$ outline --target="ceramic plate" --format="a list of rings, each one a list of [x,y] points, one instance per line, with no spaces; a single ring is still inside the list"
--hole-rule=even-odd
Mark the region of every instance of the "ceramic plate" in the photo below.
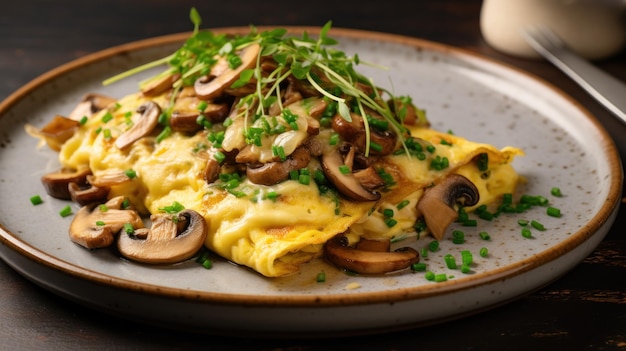
[[[547,217],[545,207],[537,207],[522,215],[503,215],[492,221],[479,220],[477,228],[463,227],[467,242],[457,246],[449,240],[442,241],[439,250],[422,259],[430,271],[447,276],[446,282],[429,282],[423,272],[405,272],[375,277],[347,275],[318,259],[305,265],[300,273],[272,280],[215,257],[213,269],[207,270],[192,261],[170,266],[146,266],[121,260],[109,250],[88,251],[72,243],[66,233],[72,217],[62,218],[58,211],[68,203],[46,197],[39,177],[59,168],[55,153],[46,148],[37,149],[38,141],[24,133],[24,123],[42,126],[56,114],[68,114],[86,91],[121,97],[136,90],[138,81],[156,72],[150,71],[109,86],[100,84],[104,79],[132,67],[166,55],[177,49],[186,35],[167,36],[116,47],[71,62],[37,78],[4,101],[0,107],[0,149],[1,257],[18,272],[53,292],[73,300],[110,313],[171,327],[207,332],[270,336],[351,334],[387,331],[436,323],[478,312],[505,303],[552,282],[585,258],[603,239],[614,219],[620,201],[622,174],[616,149],[599,123],[574,101],[541,80],[502,64],[453,48],[413,38],[370,32],[336,29],[330,34],[341,42],[340,49],[387,69],[359,66],[361,72],[398,95],[411,95],[417,105],[425,109],[435,128],[501,147],[508,145],[524,148],[526,155],[515,160],[514,167],[528,180],[519,190],[519,194],[542,195],[563,212],[562,218]],[[447,269],[442,256],[449,253],[459,256],[461,250],[470,250],[475,260],[469,273]],[[543,222],[546,231],[533,230],[533,238],[523,238],[518,218]],[[34,207],[28,199],[33,195],[43,194],[44,204]],[[319,271],[326,271],[326,281],[318,284],[314,279]],[[428,244],[429,239],[411,242],[418,250]],[[550,188],[560,187],[563,197],[551,196]],[[483,246],[490,252],[486,258],[477,254]],[[490,240],[480,239],[479,231],[489,232]],[[242,32],[248,28],[224,28],[228,32]],[[317,28],[307,28],[308,33],[317,33]],[[297,32],[305,28],[290,28]]]

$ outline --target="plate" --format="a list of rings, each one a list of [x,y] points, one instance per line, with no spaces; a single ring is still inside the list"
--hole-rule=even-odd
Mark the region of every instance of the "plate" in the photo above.
[[[424,273],[407,271],[378,277],[347,275],[318,259],[307,264],[300,273],[272,280],[216,257],[210,271],[191,261],[169,266],[147,266],[122,260],[108,250],[89,251],[72,243],[66,233],[72,217],[62,218],[58,211],[69,203],[44,196],[44,204],[34,207],[28,199],[35,194],[45,195],[39,177],[60,167],[55,153],[46,148],[37,149],[37,140],[24,133],[24,123],[42,126],[56,114],[68,114],[85,92],[97,92],[119,98],[136,90],[138,81],[157,72],[153,70],[105,87],[100,82],[119,72],[166,55],[177,49],[188,33],[143,40],[95,53],[50,71],[21,88],[0,105],[0,243],[0,256],[18,272],[54,293],[105,312],[148,323],[200,332],[263,336],[319,336],[361,334],[423,326],[469,315],[512,301],[556,280],[585,258],[602,240],[615,218],[620,201],[622,172],[616,149],[606,131],[583,107],[549,84],[514,68],[455,48],[410,37],[346,29],[333,29],[330,34],[340,42],[339,48],[385,69],[361,65],[359,70],[398,95],[410,95],[418,106],[425,109],[435,129],[450,131],[476,141],[486,142],[501,147],[510,145],[522,148],[527,154],[514,160],[514,166],[527,180],[518,193],[544,196],[564,214],[559,218],[547,216],[545,207],[536,207],[521,215],[503,215],[491,221],[479,220],[478,227],[462,227],[467,240],[462,246],[443,239],[438,250],[423,258],[430,271],[447,276],[444,282],[427,281]],[[447,269],[442,256],[449,253],[459,256],[461,249],[473,252],[474,262],[469,273]],[[519,217],[542,222],[547,230],[534,230],[530,240],[520,235]],[[289,27],[292,32],[318,33],[319,28]],[[214,31],[245,33],[249,28],[220,28]],[[429,238],[411,242],[418,249],[428,245]],[[319,271],[326,272],[326,281],[320,284],[314,279]],[[550,188],[560,187],[563,197],[551,196]],[[480,239],[479,231],[489,232],[490,240]],[[482,247],[489,250],[486,258],[477,254]]]

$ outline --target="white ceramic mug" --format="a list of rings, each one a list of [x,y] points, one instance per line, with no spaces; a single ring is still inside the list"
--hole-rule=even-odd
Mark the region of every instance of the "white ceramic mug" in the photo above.
[[[621,50],[626,44],[626,0],[484,0],[482,5],[480,23],[482,34],[487,43],[494,48],[507,54],[530,58],[538,57],[537,53],[527,44],[520,31],[525,27],[545,25],[549,27],[564,40],[567,45],[582,56],[591,59],[600,59],[613,55]]]

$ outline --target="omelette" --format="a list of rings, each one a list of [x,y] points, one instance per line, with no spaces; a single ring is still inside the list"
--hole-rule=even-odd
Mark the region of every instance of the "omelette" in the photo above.
[[[51,176],[64,179],[57,194],[52,179],[43,181],[52,196],[76,200],[82,207],[72,227],[86,235],[70,233],[74,241],[92,250],[117,244],[120,253],[130,259],[150,263],[173,263],[188,259],[204,248],[270,278],[296,273],[301,265],[315,258],[324,257],[343,268],[362,273],[383,273],[407,267],[419,259],[414,251],[389,252],[389,242],[413,233],[429,233],[440,240],[460,208],[468,210],[496,202],[505,194],[513,194],[520,178],[510,163],[523,151],[513,147],[499,148],[432,129],[424,111],[415,106],[409,96],[395,96],[355,71],[359,60],[331,47],[334,41],[326,35],[328,24],[316,39],[305,36],[293,38],[280,29],[259,33],[253,28],[247,36],[224,36],[195,30],[191,40],[166,60],[168,68],[161,74],[142,83],[138,91],[118,99],[89,94],[69,117],[56,116],[63,132],[55,134],[29,127],[29,132],[44,139],[57,150],[63,170]],[[149,240],[153,246],[135,244]],[[187,251],[170,254],[185,246]],[[192,232],[200,233],[191,243]]]

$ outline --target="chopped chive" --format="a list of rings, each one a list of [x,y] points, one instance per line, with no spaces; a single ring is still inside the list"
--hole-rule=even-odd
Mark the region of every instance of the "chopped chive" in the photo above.
[[[113,119],[113,117],[111,113],[109,112],[107,112],[101,119],[102,122],[105,123],[106,123]]]
[[[472,253],[468,250],[462,250],[461,253],[462,263],[465,265],[471,265],[473,262],[473,257]]]
[[[536,229],[542,231],[546,230],[545,229],[544,225],[541,223],[535,220],[532,220],[531,222],[531,226]]]
[[[387,209],[383,209],[383,215],[386,217],[392,217],[394,216],[394,212],[393,209],[385,208]]]
[[[128,169],[124,171],[124,173],[128,178],[132,179],[136,177],[137,176],[136,171],[135,171],[132,169]]]
[[[443,273],[441,274],[436,274],[434,278],[434,281],[437,282],[443,282],[447,281],[447,275]]]
[[[211,260],[207,258],[208,259],[206,259],[202,262],[202,266],[206,269],[211,269],[213,265]]]
[[[339,170],[342,174],[346,175],[344,174],[349,174],[351,172],[349,167],[346,165],[343,165],[339,166]]]
[[[220,151],[216,151],[213,156],[215,159],[219,164],[223,163],[226,158],[226,156]]]
[[[104,226],[105,224],[105,222],[103,221],[96,221],[96,225],[99,226]]]
[[[103,130],[103,137],[108,140],[108,138],[109,140],[112,136],[110,129],[109,130],[108,128]]]
[[[434,241],[429,242],[428,247],[429,251],[434,252],[438,250],[439,246],[439,242],[436,240],[432,240]]]
[[[329,139],[329,145],[337,145],[339,141],[339,134],[335,133],[332,133]]]
[[[561,217],[561,213],[560,209],[552,207],[548,207],[546,213],[547,211],[547,215],[553,217]]]
[[[309,185],[310,183],[310,175],[306,174],[300,174],[298,178],[299,183],[305,185]]]
[[[516,222],[521,226],[527,226],[529,223],[529,221],[524,219],[520,219]]]
[[[30,196],[30,201],[32,204],[33,205],[38,205],[43,203],[43,201],[40,195],[35,195],[31,197]]]
[[[424,276],[426,280],[433,281],[435,280],[436,276],[435,272],[429,271],[427,272],[426,272]]]
[[[446,254],[444,257],[445,262],[448,269],[457,269],[457,264],[455,259],[453,255],[451,254]]]
[[[489,253],[487,248],[486,247],[482,247],[479,252],[479,255],[484,258],[485,257],[487,257]]]
[[[465,274],[467,274],[471,272],[471,270],[470,266],[466,264],[462,264],[461,267],[461,272]]]
[[[388,218],[384,220],[385,224],[390,228],[396,225],[398,221],[392,218]]]
[[[556,187],[552,187],[550,193],[551,191],[551,195],[558,197],[560,197],[562,196],[562,192],[561,192],[560,188]]]
[[[206,108],[208,105],[208,103],[204,100],[199,103],[198,103],[197,107],[198,111],[203,112]]]
[[[316,282],[321,283],[325,282],[326,281],[326,277],[325,272],[319,272],[316,276]]]
[[[487,232],[483,231],[481,232],[479,232],[479,237],[483,240],[490,240],[490,236]]]
[[[401,202],[395,207],[399,210],[400,210],[408,205],[410,202],[409,200],[405,200]]]
[[[455,244],[461,244],[465,242],[465,235],[463,231],[458,230],[454,230],[452,233],[453,238],[452,241]]]
[[[427,266],[425,263],[419,262],[411,265],[411,270],[414,271],[418,272],[419,271],[425,271],[427,267]]]
[[[172,131],[170,127],[171,126],[166,126],[156,138],[157,143],[159,143],[171,135]]]
[[[59,213],[60,216],[62,217],[66,217],[71,215],[72,214],[72,210],[70,206],[68,205],[67,205],[61,209]]]
[[[99,207],[99,211],[103,212],[107,212],[108,210],[108,206],[105,204],[100,204]]]
[[[467,220],[462,222],[462,225],[466,227],[476,227],[477,225],[477,221],[474,219],[469,219]]]
[[[530,238],[532,237],[532,233],[531,230],[525,227],[521,229],[521,235],[525,238]]]
[[[83,125],[87,123],[88,119],[88,117],[87,116],[83,116],[79,121],[80,124]]]
[[[133,235],[135,231],[131,223],[126,223],[123,225],[123,229],[127,235]]]

